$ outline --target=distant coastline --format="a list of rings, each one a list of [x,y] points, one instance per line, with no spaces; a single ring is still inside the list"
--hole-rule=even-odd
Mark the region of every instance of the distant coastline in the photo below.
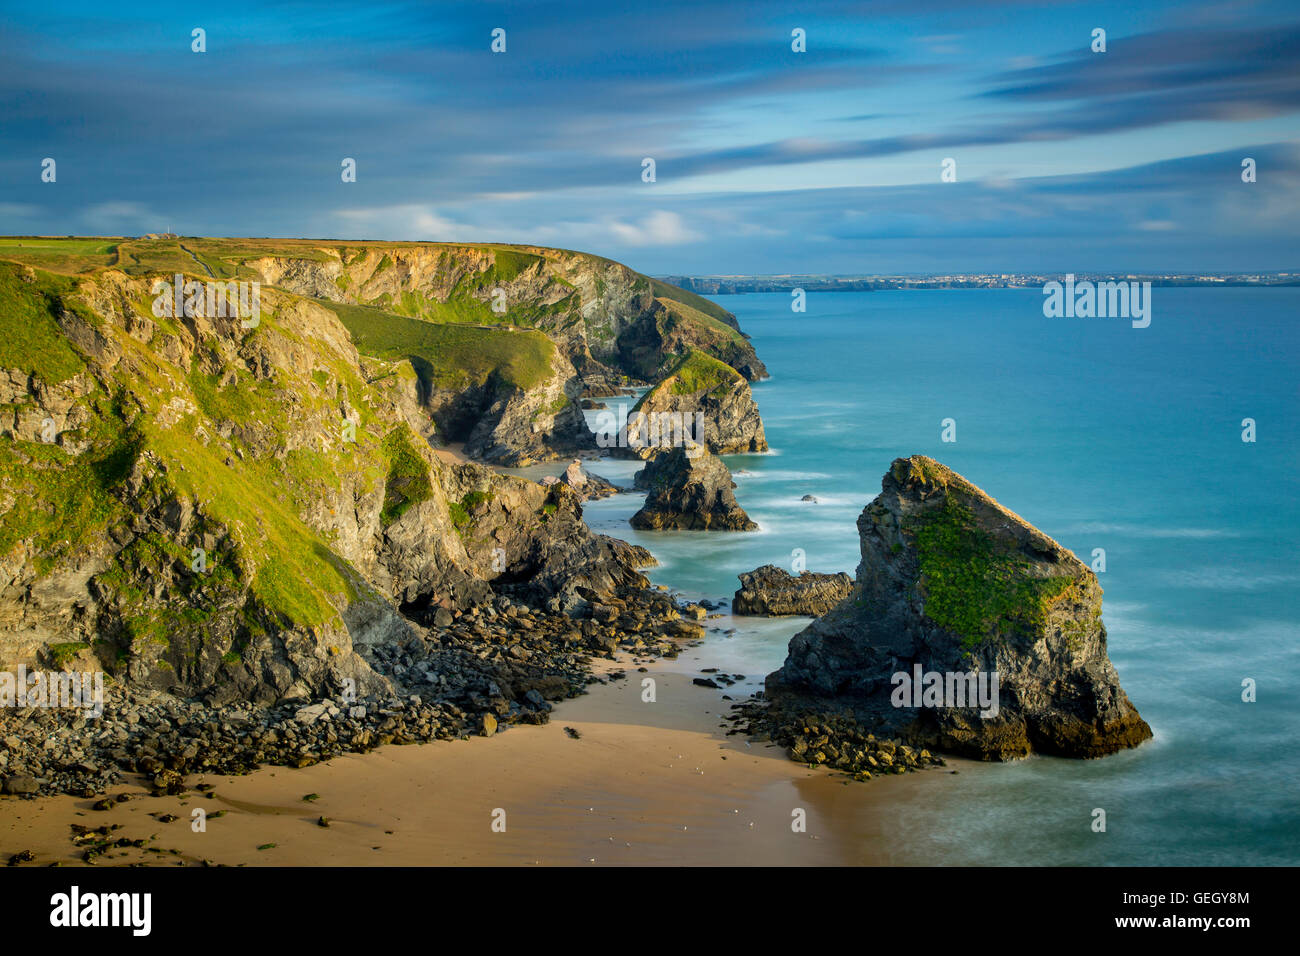
[[[948,275],[781,275],[695,276],[675,275],[655,276],[661,280],[696,294],[709,295],[784,292],[801,289],[807,292],[862,292],[907,289],[956,289],[1011,288],[1041,289],[1046,282],[1061,280],[1061,274],[968,273]],[[1254,273],[1125,274],[1080,272],[1075,274],[1077,279],[1095,281],[1143,281],[1157,287],[1292,287],[1300,285],[1300,272]]]

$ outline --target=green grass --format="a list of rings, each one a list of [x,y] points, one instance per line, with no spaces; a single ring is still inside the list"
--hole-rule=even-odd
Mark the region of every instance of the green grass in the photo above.
[[[543,261],[542,257],[509,249],[501,249],[494,252],[494,262],[490,272],[493,278],[507,282],[512,281],[529,268]]]
[[[59,384],[85,368],[85,362],[69,343],[58,326],[55,316],[65,308],[70,308],[73,283],[67,279],[39,272],[35,282],[27,283],[20,276],[21,267],[0,261],[0,342],[0,369],[16,369],[35,376],[48,384]]]
[[[253,593],[271,613],[292,624],[315,627],[338,619],[337,603],[356,600],[355,573],[300,520],[286,486],[289,481],[280,463],[249,461],[226,464],[226,455],[219,446],[207,446],[195,437],[196,415],[168,429],[149,429],[148,445],[168,467],[169,480],[175,483],[176,492],[201,502],[204,515],[215,524],[231,529],[237,554],[228,559],[239,564],[246,579],[251,571]],[[348,467],[340,460],[334,462],[334,468]]]
[[[39,577],[58,567],[64,557],[82,547],[126,513],[117,496],[140,451],[140,435],[126,429],[118,415],[101,396],[101,413],[88,428],[93,448],[80,456],[72,456],[56,445],[0,437],[0,484],[15,494],[13,506],[0,517],[0,554],[7,554],[21,541],[29,541],[35,553],[29,559]]]
[[[382,447],[389,461],[389,469],[385,484],[385,499],[381,514],[381,524],[385,527],[398,519],[412,506],[429,498],[432,492],[428,465],[419,455],[412,444],[413,435],[406,423],[396,426],[384,439]]]
[[[650,277],[650,286],[654,296],[658,298],[671,300],[703,314],[726,326],[734,328],[735,318],[730,312],[713,302],[697,294]]]
[[[428,322],[368,307],[321,301],[321,305],[335,312],[351,334],[358,350],[365,354],[390,360],[410,359],[421,379],[438,387],[461,388],[471,384],[484,384],[494,374],[507,384],[525,390],[536,387],[550,377],[555,345],[544,335],[535,331],[489,328]]]
[[[0,237],[0,259],[10,260],[44,270],[66,274],[83,274],[112,265],[115,260],[119,240],[110,238],[4,237]]]
[[[89,644],[82,642],[67,642],[47,645],[54,668],[62,669],[68,665],[80,652],[89,648]]]
[[[696,349],[693,349],[671,366],[665,378],[641,398],[634,407],[633,412],[653,403],[666,388],[672,395],[722,395],[744,381],[743,377],[728,365]]]
[[[961,638],[963,646],[972,647],[990,639],[1031,632],[1043,626],[1053,603],[1079,584],[1074,576],[1039,577],[1031,575],[1029,561],[977,526],[972,509],[952,494],[951,486],[942,506],[917,517],[913,523],[921,572],[925,615],[937,624]]]

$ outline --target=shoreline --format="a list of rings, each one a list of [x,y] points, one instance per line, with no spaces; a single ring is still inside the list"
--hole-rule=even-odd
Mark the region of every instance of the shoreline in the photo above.
[[[26,865],[84,865],[70,827],[120,826],[104,839],[153,842],[109,849],[94,865],[447,865],[892,865],[916,863],[897,836],[897,821],[918,790],[935,796],[967,762],[950,759],[948,768],[858,782],[790,761],[778,746],[727,733],[722,717],[731,711],[719,691],[694,686],[692,671],[675,661],[650,662],[621,655],[618,661],[594,661],[596,674],[626,671],[624,678],[591,686],[586,694],[558,703],[547,725],[515,725],[487,740],[454,740],[380,748],[365,754],[347,754],[307,768],[266,767],[242,776],[191,775],[189,784],[211,783],[213,792],[153,797],[139,778],[109,790],[131,798],[104,812],[89,809],[97,800],[66,796],[0,799],[0,850],[5,858],[30,849],[36,858]],[[192,812],[201,806],[209,816],[204,833],[192,831]],[[643,677],[655,679],[657,703],[642,703]],[[793,809],[806,810],[806,832],[792,832]],[[505,832],[493,832],[495,810],[505,810]],[[175,816],[165,824],[149,814]]]

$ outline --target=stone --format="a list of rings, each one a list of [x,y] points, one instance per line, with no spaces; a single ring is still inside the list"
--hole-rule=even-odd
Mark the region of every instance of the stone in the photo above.
[[[759,616],[804,615],[816,617],[826,613],[848,596],[853,586],[853,579],[845,573],[823,574],[804,571],[795,576],[773,565],[765,565],[753,571],[739,575],[741,586],[734,596],[732,606],[735,614]]]
[[[35,777],[25,774],[13,774],[4,778],[2,790],[6,794],[14,795],[33,794],[38,792],[40,788],[40,783]]]
[[[692,453],[682,446],[654,457],[634,478],[636,486],[647,490],[646,503],[629,521],[634,528],[651,530],[682,529],[744,531],[757,530],[758,526],[741,508],[733,492],[736,486],[722,460],[697,448]]]
[[[1102,592],[1095,574],[1076,556],[950,469],[923,455],[895,460],[882,481],[882,493],[866,507],[857,521],[862,557],[850,596],[792,638],[784,665],[766,678],[766,698],[786,710],[834,708],[911,745],[987,759],[1012,759],[1032,752],[1070,757],[1099,757],[1139,744],[1153,735],[1124,692],[1107,653],[1107,633],[1102,621]],[[982,717],[979,708],[952,701],[936,706],[894,706],[895,676],[918,673],[998,675],[998,713]]]

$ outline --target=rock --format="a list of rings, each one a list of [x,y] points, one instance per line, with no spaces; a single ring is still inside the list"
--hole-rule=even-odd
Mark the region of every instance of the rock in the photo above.
[[[13,795],[33,794],[38,792],[40,788],[40,783],[35,777],[25,774],[14,774],[5,777],[3,781],[2,793]]]
[[[695,685],[715,689],[719,689],[719,685],[713,680],[709,678],[694,678],[692,682]]]
[[[567,468],[560,480],[574,491],[579,500],[583,501],[608,497],[618,493],[619,489],[610,482],[599,476],[585,472],[579,460],[574,460]]]
[[[799,499],[803,502],[814,503],[818,503],[818,499],[814,496],[810,494],[806,494]]]
[[[328,704],[323,702],[299,708],[295,714],[295,719],[302,724],[312,724],[325,715],[328,709]]]
[[[1102,593],[1095,574],[1073,554],[946,467],[925,456],[895,460],[882,482],[882,494],[867,506],[858,520],[862,558],[851,595],[792,639],[784,666],[766,679],[766,697],[787,711],[832,706],[913,745],[989,759],[1009,759],[1033,752],[1073,757],[1099,757],[1140,743],[1153,735],[1122,689],[1107,653],[1107,634],[1101,619]],[[912,706],[925,700],[896,696],[896,675],[961,675],[975,671],[992,691],[991,675],[998,675],[997,714],[981,717],[979,709],[949,698],[940,706]]]
[[[481,718],[480,731],[481,735],[487,737],[494,735],[496,733],[498,726],[497,718],[492,713],[484,713]]]
[[[818,616],[824,614],[847,597],[853,586],[852,578],[845,573],[825,574],[803,571],[797,577],[773,565],[765,565],[753,571],[740,574],[741,587],[734,595],[732,607],[735,614],[760,616],[799,615]]]
[[[693,349],[672,367],[665,377],[641,398],[631,411],[620,444],[639,457],[649,458],[666,449],[699,442],[714,454],[767,452],[768,447],[760,414],[748,383],[742,375],[724,363]]]
[[[648,490],[646,504],[629,520],[633,527],[643,529],[688,529],[750,531],[759,527],[742,510],[733,493],[735,485],[726,466],[717,456],[697,451],[693,458],[686,448],[678,447],[654,457],[634,478],[636,486]]]
[[[152,786],[155,791],[168,794],[178,794],[184,791],[184,780],[181,774],[174,770],[167,769],[155,773],[152,778]]]

